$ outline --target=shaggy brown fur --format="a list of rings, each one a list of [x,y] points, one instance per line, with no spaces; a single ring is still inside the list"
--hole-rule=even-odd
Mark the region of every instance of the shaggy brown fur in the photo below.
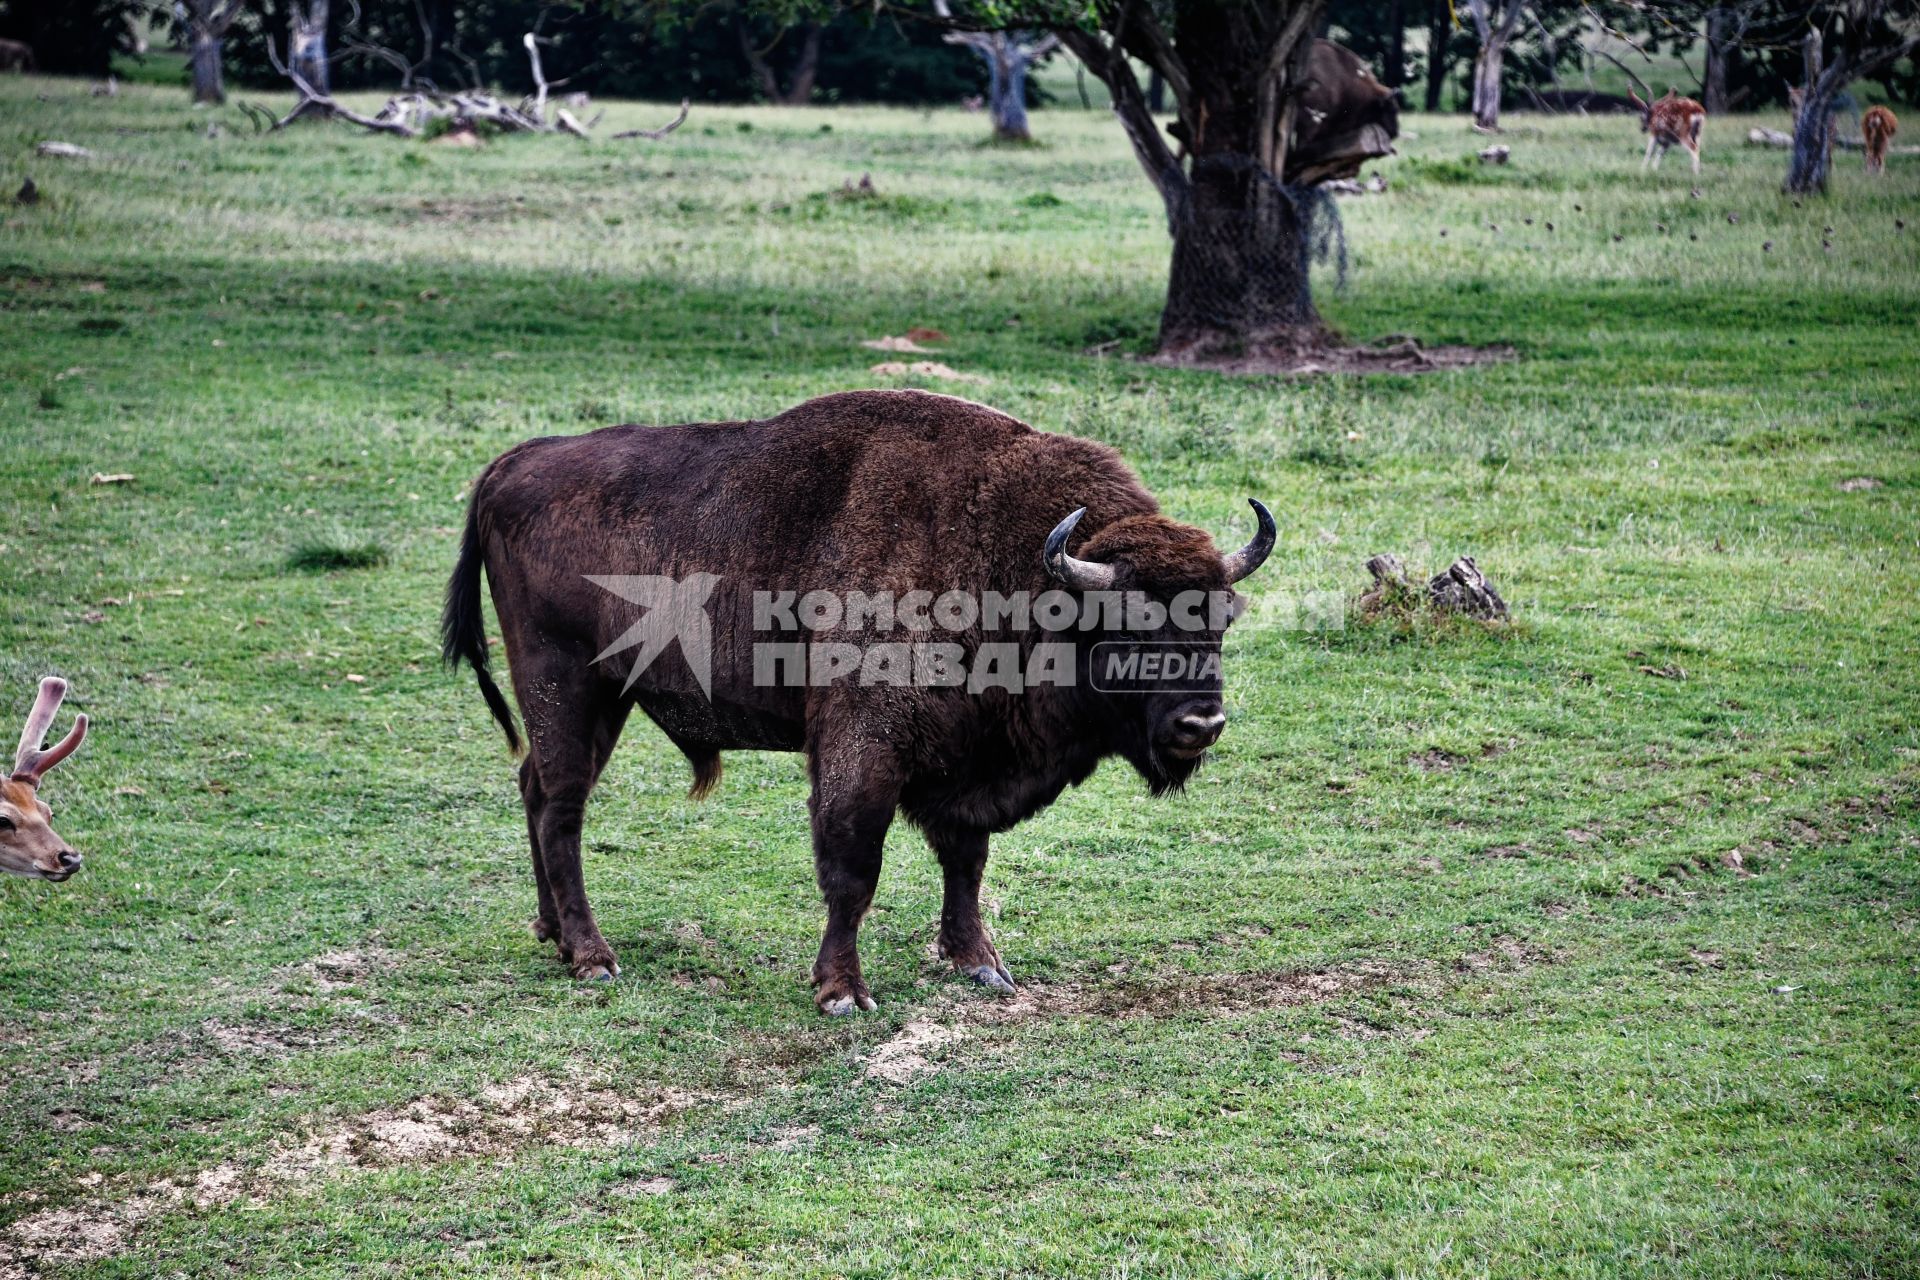
[[[485,567],[530,747],[521,772],[539,901],[538,936],[555,939],[578,977],[612,976],[618,968],[587,903],[578,862],[582,807],[635,705],[693,761],[696,795],[717,783],[724,749],[802,750],[808,757],[816,867],[829,922],[814,974],[821,1009],[871,1007],[855,940],[879,874],[882,841],[896,810],[924,831],[947,873],[939,945],[961,970],[994,987],[1012,983],[978,916],[988,836],[1032,815],[1114,753],[1129,759],[1157,792],[1180,787],[1220,728],[1195,745],[1191,717],[1219,717],[1219,689],[1105,696],[1085,687],[986,689],[755,685],[754,641],[874,641],[865,629],[755,635],[755,591],[1011,594],[1056,589],[1040,558],[1049,531],[1077,506],[1088,509],[1068,551],[1117,568],[1117,586],[1169,599],[1181,590],[1226,590],[1224,562],[1205,532],[1171,521],[1109,447],[1040,431],[976,403],[920,392],[870,392],[820,397],[768,421],[605,429],[579,437],[532,440],[497,458],[476,484],[444,622],[447,659],[471,663],[494,714],[515,740],[510,714],[488,674],[478,583]],[[587,575],[660,575],[683,581],[696,571],[719,577],[704,605],[712,630],[711,700],[674,644],[623,691],[634,651],[595,661],[638,617],[639,609],[587,580]],[[1083,664],[1099,632],[987,631],[916,636],[959,644],[971,657],[983,643],[1069,642]],[[1218,647],[1217,631],[1176,637]]]
[[[1865,168],[1867,173],[1876,174],[1883,172],[1888,148],[1897,131],[1897,120],[1893,112],[1887,107],[1881,105],[1870,108],[1863,114],[1861,122],[1865,155]]]

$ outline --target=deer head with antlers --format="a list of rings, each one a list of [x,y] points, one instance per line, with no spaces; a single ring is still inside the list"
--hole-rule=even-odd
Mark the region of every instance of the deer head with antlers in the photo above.
[[[0,784],[0,872],[64,882],[79,869],[82,859],[50,826],[51,810],[37,796],[43,774],[77,749],[87,732],[88,718],[78,714],[69,733],[54,746],[43,749],[42,744],[68,688],[65,680],[50,676],[42,680],[37,697],[22,734],[11,773]]]

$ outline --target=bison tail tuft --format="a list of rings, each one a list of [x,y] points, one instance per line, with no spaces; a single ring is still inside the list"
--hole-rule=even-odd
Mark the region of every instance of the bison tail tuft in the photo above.
[[[479,528],[480,489],[477,485],[468,509],[466,525],[456,565],[449,582],[442,621],[443,659],[453,669],[464,659],[472,669],[488,709],[504,730],[511,750],[518,756],[523,746],[505,697],[491,676],[481,604],[481,574],[484,564]]]
[[[703,800],[720,784],[723,770],[721,754],[716,751],[688,751],[688,759],[694,771],[694,777],[688,793],[690,799]]]

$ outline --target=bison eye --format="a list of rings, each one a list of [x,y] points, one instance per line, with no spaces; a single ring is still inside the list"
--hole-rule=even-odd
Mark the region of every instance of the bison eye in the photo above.
[[[4,816],[0,816],[0,832],[10,832],[15,830],[15,824],[11,819]]]

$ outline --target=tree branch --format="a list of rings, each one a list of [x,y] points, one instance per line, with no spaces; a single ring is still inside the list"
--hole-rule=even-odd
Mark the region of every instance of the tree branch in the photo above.
[[[1189,116],[1193,105],[1190,73],[1150,6],[1142,0],[1123,0],[1120,26],[1113,27],[1117,39],[1123,29],[1130,38],[1124,41],[1124,47],[1160,72],[1175,97],[1181,117]]]
[[[1128,137],[1138,161],[1162,197],[1170,222],[1185,202],[1189,183],[1180,163],[1166,145],[1123,51],[1109,44],[1097,34],[1072,26],[1057,31],[1062,43],[1108,86],[1114,111]]]
[[[615,141],[633,138],[643,138],[651,140],[659,140],[665,137],[683,124],[689,113],[690,100],[683,99],[676,117],[666,125],[656,130],[643,130],[637,129],[624,131],[610,135]]]

